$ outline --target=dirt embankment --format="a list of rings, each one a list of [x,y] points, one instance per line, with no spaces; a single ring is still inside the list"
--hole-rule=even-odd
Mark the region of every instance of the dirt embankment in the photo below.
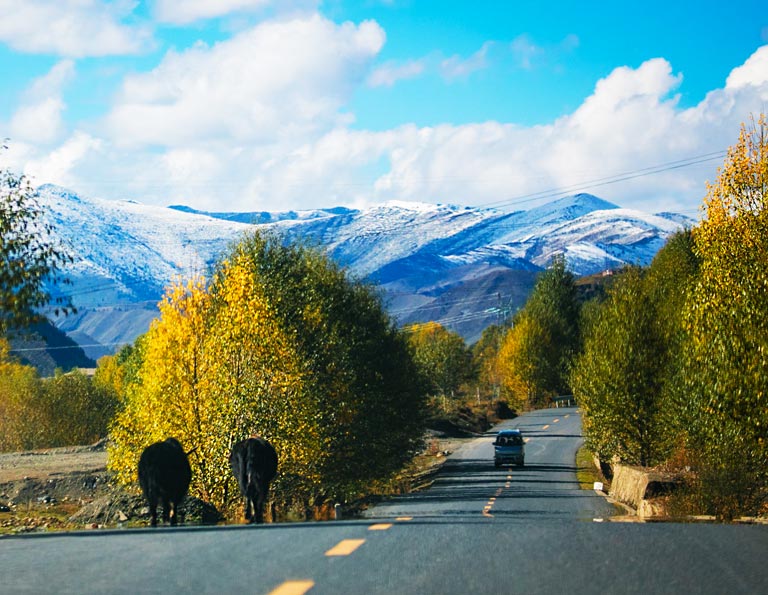
[[[0,532],[20,532],[47,529],[61,529],[70,527],[69,516],[95,500],[109,493],[110,489],[106,467],[106,444],[102,442],[89,446],[69,447],[0,454]]]
[[[105,442],[100,442],[91,446],[67,447],[12,453],[0,453],[0,486],[22,480],[46,480],[73,473],[93,473],[106,472],[106,463],[107,455]]]

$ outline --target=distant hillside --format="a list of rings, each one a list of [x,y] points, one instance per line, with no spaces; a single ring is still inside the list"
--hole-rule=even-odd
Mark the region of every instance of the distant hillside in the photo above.
[[[87,356],[75,341],[50,323],[44,322],[34,326],[28,334],[11,339],[12,355],[20,359],[23,364],[34,366],[42,377],[53,376],[56,369],[67,371],[77,368],[96,368],[96,362]]]

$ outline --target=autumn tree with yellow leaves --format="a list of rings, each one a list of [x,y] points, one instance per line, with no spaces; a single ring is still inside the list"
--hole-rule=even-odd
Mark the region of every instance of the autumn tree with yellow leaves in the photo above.
[[[302,246],[284,244],[279,237],[254,233],[243,238],[220,262],[209,284],[200,279],[170,287],[160,307],[161,315],[144,338],[137,377],[125,387],[125,405],[113,424],[109,465],[124,483],[134,482],[138,457],[147,444],[174,435],[190,453],[193,475],[191,493],[226,511],[237,493],[227,456],[234,442],[255,432],[273,442],[281,462],[275,492],[310,501],[326,498],[345,499],[363,483],[382,478],[398,470],[419,442],[424,397],[407,344],[385,313],[378,297],[368,285],[352,280],[320,251]]]
[[[704,203],[706,217],[694,230],[695,251],[700,260],[700,274],[684,308],[684,327],[686,335],[683,352],[684,374],[680,398],[689,430],[689,450],[697,456],[701,495],[712,513],[725,518],[739,513],[754,513],[764,499],[768,474],[768,122],[764,113],[741,129],[738,141],[729,151],[715,183],[709,186]]]

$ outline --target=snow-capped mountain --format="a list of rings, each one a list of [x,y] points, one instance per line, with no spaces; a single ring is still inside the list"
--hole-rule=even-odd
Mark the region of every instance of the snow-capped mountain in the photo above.
[[[330,255],[357,276],[381,284],[390,311],[401,321],[440,320],[473,341],[486,325],[499,321],[502,310],[513,310],[523,304],[537,274],[556,254],[564,254],[571,270],[580,276],[629,263],[648,264],[669,235],[692,221],[675,214],[652,215],[625,209],[588,194],[579,194],[526,211],[510,213],[492,209],[393,201],[363,210],[342,208],[280,213],[205,213],[184,207],[165,208],[80,197],[59,187],[45,186],[39,190],[48,218],[77,259],[67,273],[74,283],[65,290],[72,295],[79,314],[54,321],[94,357],[113,350],[146,331],[164,289],[174,278],[206,273],[231,242],[254,225],[276,229],[288,237],[308,238],[327,248]]]

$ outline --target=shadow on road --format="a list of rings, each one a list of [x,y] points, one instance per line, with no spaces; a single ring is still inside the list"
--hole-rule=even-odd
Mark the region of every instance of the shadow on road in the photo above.
[[[425,490],[391,498],[390,503],[447,503],[486,502],[495,492],[498,499],[521,498],[554,499],[592,497],[591,493],[580,490],[575,475],[576,467],[568,465],[529,465],[524,467],[496,468],[493,463],[483,459],[459,459],[448,461],[435,477],[432,486]]]

